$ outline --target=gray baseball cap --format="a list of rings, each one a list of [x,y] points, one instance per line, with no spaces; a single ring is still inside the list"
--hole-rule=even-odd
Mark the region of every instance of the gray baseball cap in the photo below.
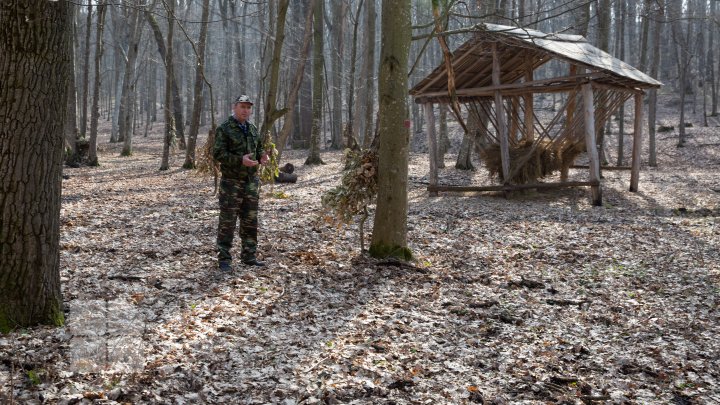
[[[241,95],[235,99],[233,103],[233,104],[244,103],[249,103],[247,104],[253,105],[253,103],[247,95]]]

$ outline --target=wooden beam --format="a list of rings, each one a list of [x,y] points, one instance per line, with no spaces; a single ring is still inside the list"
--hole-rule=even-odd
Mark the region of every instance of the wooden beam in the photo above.
[[[438,166],[437,161],[438,155],[437,136],[435,130],[435,120],[433,108],[433,103],[426,103],[424,106],[425,112],[428,138],[430,167],[429,180],[430,186],[436,186],[438,182]],[[437,192],[430,191],[430,196],[438,196]]]
[[[572,182],[544,183],[523,184],[505,185],[483,186],[453,186],[429,185],[427,189],[431,192],[471,192],[494,191],[514,191],[532,189],[554,189],[570,187],[592,186],[599,186],[599,182],[587,181],[574,181]]]
[[[602,170],[615,171],[628,171],[632,169],[631,166],[616,166],[605,165],[601,166]],[[589,169],[590,166],[586,165],[571,165],[570,168],[577,169]]]
[[[634,99],[635,105],[635,116],[634,129],[631,170],[631,174],[630,187],[629,191],[634,192],[638,191],[640,167],[641,163],[641,153],[643,133],[643,94],[636,94]]]
[[[592,85],[587,83],[582,86],[582,93],[583,97],[585,130],[586,147],[589,158],[590,170],[590,181],[599,184],[591,187],[591,197],[593,206],[602,206],[602,195],[599,183],[600,177],[600,170],[598,150],[596,145],[595,122],[595,117],[593,93]]]
[[[604,76],[600,73],[594,72],[593,73],[573,74],[563,77],[535,80],[528,82],[524,82],[505,84],[500,85],[495,83],[491,86],[466,88],[459,88],[455,90],[458,97],[467,96],[492,96],[495,91],[518,90],[525,91],[529,93],[542,93],[549,92],[556,87],[564,89]],[[447,90],[442,91],[428,92],[420,92],[413,94],[416,98],[427,98],[447,95]]]
[[[510,160],[508,139],[508,135],[505,120],[505,111],[503,105],[503,99],[499,90],[496,90],[494,95],[496,119],[498,124],[498,136],[500,139],[500,143],[501,163],[504,182],[507,184],[509,182],[510,164]],[[500,86],[500,59],[497,48],[497,42],[493,42],[492,45],[493,63],[492,80],[494,86]]]

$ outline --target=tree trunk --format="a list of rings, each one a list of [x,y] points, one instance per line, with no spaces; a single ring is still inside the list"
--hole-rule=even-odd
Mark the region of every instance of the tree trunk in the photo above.
[[[368,253],[375,257],[396,257],[408,260],[413,256],[407,245],[407,217],[408,147],[409,139],[407,95],[408,87],[407,67],[411,40],[411,9],[409,0],[382,0],[382,38],[379,80],[379,97],[380,103],[379,138],[378,195],[371,245]]]
[[[140,21],[141,16],[139,8],[132,8],[129,16],[130,30],[126,63],[122,92],[120,101],[119,124],[119,139],[125,142],[120,156],[130,156],[132,153],[132,121],[134,110],[136,61],[137,61],[139,43],[142,31]]]
[[[272,58],[270,61],[270,77],[267,89],[267,96],[265,99],[265,116],[261,127],[260,134],[264,143],[271,137],[270,132],[274,122],[287,112],[287,109],[277,110],[277,92],[279,80],[279,73],[281,61],[281,53],[285,36],[285,23],[289,1],[287,0],[280,0],[277,11],[278,13],[274,38],[268,36],[267,41],[274,42],[272,49]]]
[[[333,123],[332,128],[332,149],[339,149],[343,147],[342,114],[342,83],[344,44],[344,29],[347,10],[347,2],[341,1],[336,1],[331,3],[333,12],[331,28],[331,33],[334,43],[331,60],[332,72],[332,100],[333,102],[331,114]],[[348,105],[348,109],[352,109],[353,105]],[[356,20],[355,24],[356,28],[358,23]],[[352,65],[350,69],[355,69]]]
[[[293,80],[286,107],[291,112],[286,115],[278,140],[276,147],[278,151],[278,162],[281,161],[283,151],[287,144],[290,132],[294,126],[295,116],[294,112],[297,102],[300,88],[302,84],[305,72],[305,67],[308,56],[312,34],[312,12],[307,12],[306,19],[304,26],[304,33],[302,43],[298,51],[297,59],[299,64],[296,68],[295,72],[295,76]],[[316,0],[309,0],[311,10]]]
[[[660,62],[660,47],[661,31],[664,24],[664,0],[658,0],[657,8],[654,14],[652,61],[649,72],[650,76],[656,79],[658,78],[658,74]],[[657,166],[656,141],[656,122],[657,100],[657,89],[649,89],[648,110],[649,153],[649,165],[654,167]]]
[[[87,7],[86,34],[85,32],[85,44],[83,77],[82,88],[83,88],[82,99],[80,129],[80,135],[83,139],[86,138],[87,124],[87,116],[88,94],[89,85],[90,57],[90,44],[92,25],[92,14],[93,4],[89,3]]]
[[[364,116],[365,130],[363,136],[363,145],[367,148],[372,140],[374,131],[373,122],[375,91],[375,42],[376,21],[375,0],[369,0],[366,5],[367,11],[367,25],[366,32],[367,40],[366,44],[367,48],[367,56],[365,62],[365,69],[367,76],[367,82],[365,88],[365,118]]]
[[[66,1],[28,0],[9,0],[0,4],[0,77],[12,86],[0,86],[0,168],[0,298],[0,332],[6,333],[15,328],[39,324],[62,325],[64,320],[59,271],[60,251],[59,238],[64,126],[66,120],[67,82],[70,71],[71,3]]]
[[[182,168],[189,169],[195,169],[195,151],[196,141],[199,129],[200,117],[203,106],[203,83],[205,63],[205,52],[208,28],[209,8],[209,0],[203,0],[201,21],[202,21],[197,47],[197,67],[194,86],[194,99],[192,117],[188,135],[185,160]]]
[[[66,121],[64,133],[65,144],[67,148],[65,158],[66,163],[72,165],[78,165],[80,160],[77,148],[78,133],[77,120],[77,102],[76,79],[76,74],[75,41],[70,39],[67,43],[70,59],[70,71],[68,83],[68,93],[66,111]],[[74,33],[76,26],[74,17],[71,23],[72,38],[74,38]]]
[[[708,54],[707,67],[706,65],[707,82],[711,87],[711,116],[718,116],[717,90],[717,86],[715,78],[715,71],[714,38],[716,29],[716,25],[714,22],[710,24],[709,35]],[[711,18],[715,18],[716,2],[714,1],[710,3],[710,14]]]
[[[671,27],[676,50],[679,80],[678,85],[678,90],[680,93],[680,105],[678,129],[679,137],[677,147],[685,147],[686,136],[685,125],[685,103],[688,84],[687,82],[688,70],[690,64],[689,43],[692,33],[692,22],[688,20],[688,30],[685,36],[683,32],[681,24],[682,8],[680,4],[673,4],[672,9],[668,7],[669,16],[672,20]]]
[[[169,162],[170,148],[175,138],[175,116],[170,107],[173,99],[172,84],[174,80],[173,58],[174,46],[174,18],[168,18],[168,29],[166,50],[164,62],[166,69],[165,94],[165,103],[164,107],[165,119],[165,129],[163,149],[161,164],[159,170],[169,170]],[[174,1],[171,1],[166,4],[168,4],[168,15],[174,15]]]
[[[438,168],[446,168],[444,161],[445,159],[445,155],[449,149],[450,145],[449,134],[448,135],[447,115],[448,109],[447,104],[439,104],[439,115],[438,119],[439,123],[439,133],[438,154],[437,158]]]
[[[173,106],[171,112],[173,115],[175,123],[180,122],[180,129],[183,129],[182,122],[183,117],[182,110],[182,101],[178,84],[178,82],[175,78],[175,71],[174,64],[167,65],[166,53],[167,53],[165,41],[163,37],[161,29],[154,16],[150,11],[145,11],[145,17],[153,32],[160,56],[165,66],[167,80],[167,72],[169,72],[172,81],[171,86],[171,105]],[[166,109],[169,108],[166,103]],[[180,130],[175,131],[179,132]]]
[[[602,50],[609,53],[610,51],[610,34],[611,12],[611,4],[610,0],[597,0],[598,10],[598,47]],[[608,160],[604,150],[605,140],[605,127],[603,122],[599,122],[595,124],[598,131],[597,140],[597,145],[601,166],[605,164]],[[603,109],[607,107],[604,105],[597,105],[596,109]]]
[[[103,51],[103,35],[106,6],[100,1],[97,8],[97,24],[96,33],[95,56],[94,62],[95,72],[93,87],[90,130],[89,139],[88,162],[90,166],[98,166],[97,147],[97,141],[99,118],[99,104],[101,80],[101,62]]]
[[[345,145],[346,148],[356,149],[359,146],[355,134],[355,117],[353,112],[355,110],[355,102],[354,98],[355,94],[355,76],[356,66],[358,30],[360,14],[364,1],[360,0],[358,4],[353,31],[351,55],[349,80],[348,99],[348,119],[346,124]]]
[[[619,15],[620,22],[618,27],[617,36],[617,57],[621,60],[625,60],[625,33],[626,11],[626,2],[619,2],[617,11]],[[617,115],[619,119],[618,126],[617,166],[622,166],[624,159],[624,128],[625,102],[620,107]],[[647,45],[648,27],[649,15],[646,15],[643,19],[643,39],[641,44],[643,57],[641,57],[641,65],[646,66]],[[645,69],[641,69],[642,71],[646,71]]]
[[[323,1],[316,1],[314,11],[313,70],[312,110],[313,111],[312,130],[310,140],[310,146],[309,155],[305,162],[305,165],[324,164],[320,156],[320,144],[322,119],[323,87],[323,67],[324,63],[323,50]]]

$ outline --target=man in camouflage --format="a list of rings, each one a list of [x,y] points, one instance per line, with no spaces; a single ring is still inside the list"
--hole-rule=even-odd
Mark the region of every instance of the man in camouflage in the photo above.
[[[242,244],[242,262],[247,265],[265,266],[256,256],[258,218],[257,213],[259,196],[258,192],[259,184],[257,169],[258,164],[265,164],[268,160],[268,155],[262,149],[262,141],[255,126],[248,121],[253,105],[248,96],[242,95],[234,100],[232,107],[233,114],[216,129],[213,153],[214,159],[220,163],[221,177],[219,192],[219,205],[220,209],[217,242],[219,269],[224,272],[232,271],[232,258],[230,251],[238,218],[240,222],[239,234]]]

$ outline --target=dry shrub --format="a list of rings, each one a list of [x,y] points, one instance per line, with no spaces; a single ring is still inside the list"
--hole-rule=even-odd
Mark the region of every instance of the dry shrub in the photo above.
[[[349,224],[354,216],[362,214],[367,215],[367,206],[373,202],[377,194],[377,178],[378,156],[374,149],[359,152],[347,149],[345,153],[345,166],[340,185],[328,191],[322,198],[322,205],[333,214],[326,218],[333,222]]]

